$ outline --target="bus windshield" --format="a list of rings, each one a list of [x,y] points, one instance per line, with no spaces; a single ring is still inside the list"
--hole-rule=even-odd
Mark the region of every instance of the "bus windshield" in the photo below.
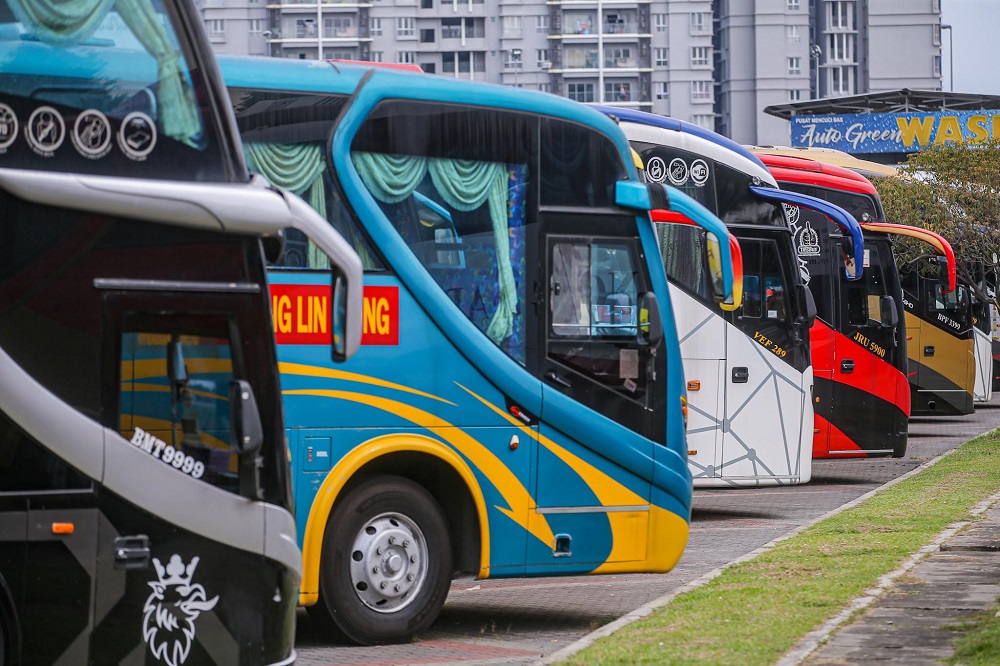
[[[245,180],[245,169],[219,139],[221,118],[213,109],[202,55],[192,51],[190,40],[181,38],[174,26],[180,25],[177,6],[157,0],[132,0],[128,2],[83,2],[73,6],[21,0],[0,0],[0,57],[4,62],[4,75],[0,80],[0,167],[144,178],[205,181]]]

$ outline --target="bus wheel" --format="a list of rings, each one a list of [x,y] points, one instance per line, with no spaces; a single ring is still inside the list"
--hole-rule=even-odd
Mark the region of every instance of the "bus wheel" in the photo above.
[[[337,501],[328,521],[322,552],[319,602],[310,609],[312,616],[338,637],[362,644],[373,644],[401,642],[428,628],[436,618],[446,598],[451,578],[451,550],[446,519],[438,503],[423,487],[403,477],[377,476],[363,482]]]

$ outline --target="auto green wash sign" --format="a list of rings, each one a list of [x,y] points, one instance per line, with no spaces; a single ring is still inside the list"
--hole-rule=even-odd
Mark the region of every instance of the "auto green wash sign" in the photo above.
[[[1000,110],[980,111],[920,113],[885,113],[821,115],[799,115],[791,117],[792,145],[796,147],[810,147],[831,148],[851,153],[899,153],[914,152],[931,147],[951,143],[976,143],[1000,137]]]

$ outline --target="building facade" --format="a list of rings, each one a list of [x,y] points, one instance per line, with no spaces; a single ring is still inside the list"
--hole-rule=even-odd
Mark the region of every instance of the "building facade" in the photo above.
[[[517,86],[549,92],[581,101],[623,106],[667,115],[713,129],[744,143],[788,143],[788,122],[761,113],[765,106],[809,99],[903,88],[941,90],[940,0],[201,0],[206,28],[217,53],[312,59],[351,59],[415,64],[432,74]]]

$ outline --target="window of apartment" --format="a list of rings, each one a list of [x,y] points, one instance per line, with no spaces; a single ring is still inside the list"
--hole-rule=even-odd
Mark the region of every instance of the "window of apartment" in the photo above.
[[[605,82],[604,87],[605,102],[628,102],[632,101],[632,84],[629,82]]]
[[[604,30],[605,34],[627,34],[636,32],[636,15],[631,12],[620,12],[610,13],[605,16],[605,23]]]
[[[564,60],[564,66],[568,69],[595,69],[599,67],[598,56],[598,50],[593,47],[566,47],[563,54]]]
[[[796,25],[790,25],[786,27],[786,36],[788,41],[795,42],[801,42],[800,30],[800,26]]]
[[[940,77],[942,73],[942,55],[932,55],[932,68],[933,76]]]
[[[324,50],[324,58],[331,60],[352,60],[356,59],[355,53],[351,50]]]
[[[435,43],[435,29],[420,29],[420,43]]]
[[[669,63],[669,49],[657,47],[658,48],[654,48],[654,66],[667,67]]]
[[[521,16],[503,16],[503,38],[518,38],[522,37],[522,29]]]
[[[551,91],[551,87],[549,83],[542,83],[538,84],[538,90],[542,92],[550,93]]]
[[[690,30],[691,34],[702,34],[710,30],[711,26],[711,14],[708,12],[695,12],[690,14]]]
[[[415,19],[412,17],[396,17],[396,39],[408,38],[411,39],[415,37]]]
[[[801,61],[801,57],[787,57],[788,73],[790,75],[802,75]]]
[[[420,66],[422,70],[426,73],[432,74],[436,73],[436,63],[421,63]]]
[[[701,102],[710,101],[712,98],[712,81],[691,81],[691,102]]]
[[[631,54],[631,48],[627,47],[608,47],[605,51],[605,67],[616,68],[621,68],[636,67],[637,63]]]
[[[547,69],[550,64],[550,54],[549,49],[536,49],[536,58],[537,66],[541,69]]]
[[[210,36],[213,37],[225,37],[225,19],[213,19],[206,21],[206,26]]]
[[[433,7],[433,0],[421,0],[421,8],[424,9],[432,9]]]
[[[664,13],[659,13],[657,14],[653,14],[653,20],[654,28],[656,32],[666,32],[668,28],[668,15]]]
[[[370,35],[374,37],[375,36],[382,36],[382,25],[381,18],[371,18],[369,23],[370,27]]]
[[[248,21],[249,27],[249,34],[262,34],[264,27],[264,19],[251,19]]]
[[[371,51],[369,54],[369,59],[371,62],[375,62],[379,63],[384,62],[384,51]]]
[[[708,66],[710,62],[711,47],[705,46],[697,46],[691,48],[691,66],[693,67]]]
[[[800,0],[787,0],[787,9],[792,11],[796,11],[801,8],[800,4]]]
[[[401,51],[396,53],[396,62],[400,64],[415,64],[416,58],[416,53],[412,51]]]
[[[512,49],[502,51],[503,61],[503,66],[505,70],[522,69],[523,65],[521,49]]]
[[[829,68],[830,74],[830,95],[845,95],[852,94],[852,78],[853,68],[849,66],[843,67],[835,67]]]
[[[715,127],[715,118],[714,114],[694,114],[692,117],[692,123],[700,127],[714,131]]]
[[[550,19],[549,15],[540,15],[535,17],[536,29],[536,33],[543,34],[548,34],[550,26]]]
[[[594,102],[594,83],[567,83],[567,97],[579,102],[590,103]]]
[[[852,30],[854,23],[854,2],[846,0],[837,0],[827,4],[828,10],[828,23],[831,29],[835,29]]]
[[[656,81],[658,82],[653,82],[653,86],[655,98],[659,100],[667,99],[669,94],[669,86],[668,82],[660,81]]]
[[[828,35],[828,47],[827,62],[853,62],[854,56],[854,35],[846,33],[835,33]]]
[[[454,74],[485,71],[485,52],[456,51],[458,52],[442,52],[442,73],[447,73]]]
[[[794,89],[796,90],[788,90],[788,101],[790,102],[801,101],[801,90]]]
[[[316,23],[314,19],[300,19],[296,21],[296,38],[315,38],[317,35]]]
[[[329,37],[356,37],[356,32],[353,28],[353,17],[349,16],[332,17],[324,18],[324,36]]]

